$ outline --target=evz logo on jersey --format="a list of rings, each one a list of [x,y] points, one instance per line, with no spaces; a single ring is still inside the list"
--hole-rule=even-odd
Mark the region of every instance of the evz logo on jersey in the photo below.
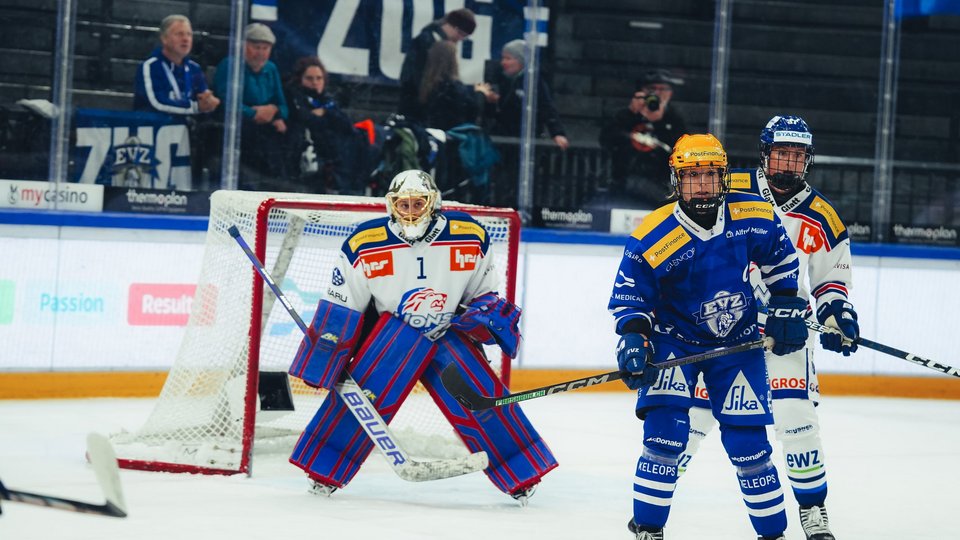
[[[475,269],[477,263],[481,257],[480,247],[475,245],[469,246],[455,246],[450,248],[450,271],[471,271]]]
[[[447,324],[453,316],[453,312],[443,313],[447,299],[447,294],[425,287],[419,287],[408,291],[402,296],[397,309],[397,313],[406,323],[415,328],[430,328],[443,324]]]
[[[387,251],[382,253],[365,254],[360,257],[358,261],[361,266],[364,273],[369,279],[386,276],[390,276],[394,274],[393,267],[393,261],[392,252]]]
[[[726,291],[719,291],[712,300],[701,303],[700,311],[694,314],[699,324],[706,323],[708,327],[717,337],[722,338],[730,334],[747,309],[748,305],[744,294],[739,292],[732,294]]]

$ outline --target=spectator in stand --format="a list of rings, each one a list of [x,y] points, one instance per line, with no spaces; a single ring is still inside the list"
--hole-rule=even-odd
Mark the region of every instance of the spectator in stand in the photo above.
[[[294,158],[290,163],[290,167],[299,167],[301,180],[306,180],[306,191],[320,193],[330,191],[327,187],[328,172],[333,178],[336,191],[341,194],[361,194],[364,157],[369,144],[327,89],[328,74],[321,60],[315,56],[299,58],[285,87],[287,101],[290,108],[290,147]]]
[[[245,67],[242,79],[242,91],[241,164],[246,170],[241,169],[240,189],[266,190],[270,189],[279,190],[289,189],[286,162],[286,139],[288,108],[283,92],[281,77],[275,64],[269,60],[276,38],[269,27],[261,23],[250,23],[244,30],[245,46],[244,53]],[[227,95],[229,57],[221,61],[216,70],[214,88],[217,95]]]
[[[610,121],[603,126],[599,138],[600,146],[611,153],[612,160],[611,183],[611,196],[636,196],[644,203],[654,208],[659,207],[672,193],[668,160],[674,144],[686,131],[685,121],[675,107],[670,107],[674,85],[681,85],[683,80],[672,76],[667,70],[657,69],[646,72],[637,83],[628,107],[618,110]]]
[[[210,112],[217,108],[221,102],[208,87],[203,71],[196,62],[188,58],[193,45],[193,33],[190,20],[186,16],[174,14],[166,17],[161,21],[159,32],[161,46],[154,49],[149,58],[142,63],[136,74],[134,98],[134,109],[140,111],[154,111],[175,115],[191,115]]]
[[[475,124],[480,110],[480,98],[493,94],[489,83],[478,83],[472,86],[460,82],[456,44],[450,41],[440,41],[433,44],[428,53],[427,60],[419,91],[418,102],[424,113],[424,120],[427,127],[437,128],[446,131],[456,126],[468,123]]]
[[[407,49],[400,75],[400,91],[398,112],[410,120],[423,121],[423,112],[419,103],[420,87],[427,61],[428,52],[433,44],[440,41],[448,41],[455,44],[466,39],[474,32],[476,25],[474,13],[470,9],[462,8],[450,12],[440,19],[432,22],[423,28]]]
[[[524,40],[518,39],[509,42],[503,46],[500,63],[502,71],[495,84],[497,91],[486,94],[487,106],[484,114],[492,123],[490,130],[491,134],[512,137],[520,137],[523,107],[524,83],[524,72],[527,61],[527,45]],[[540,134],[546,129],[552,139],[561,150],[566,150],[569,144],[565,131],[553,102],[548,86],[543,79],[539,77],[537,86],[536,119],[535,133]]]

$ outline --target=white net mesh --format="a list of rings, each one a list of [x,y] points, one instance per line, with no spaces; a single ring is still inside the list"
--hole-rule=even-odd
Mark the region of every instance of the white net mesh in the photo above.
[[[248,397],[249,345],[252,325],[260,325],[260,371],[286,371],[303,336],[288,312],[264,285],[263,318],[252,315],[254,275],[250,262],[227,230],[235,224],[252,247],[256,238],[266,235],[265,266],[302,319],[309,325],[318,302],[326,290],[341,244],[360,222],[385,215],[381,199],[293,194],[219,191],[213,194],[203,263],[190,320],[174,364],[152,414],[139,430],[111,436],[122,466],[148,469],[198,471],[244,471],[249,446],[243,442],[247,408],[258,411],[256,391]],[[420,383],[390,424],[407,451],[417,457],[444,458],[468,453]],[[255,412],[255,451],[289,451],[326,394],[310,388],[295,378],[289,378],[296,410]],[[510,230],[507,210],[481,216],[475,207],[445,204],[444,209],[455,208],[473,213],[490,231],[492,249],[504,292],[517,262],[511,259],[509,245],[519,240]],[[269,209],[266,230],[257,230],[257,211],[267,199],[283,200]],[[500,370],[501,356],[496,348],[486,354]],[[284,201],[295,201],[296,209],[283,207]]]

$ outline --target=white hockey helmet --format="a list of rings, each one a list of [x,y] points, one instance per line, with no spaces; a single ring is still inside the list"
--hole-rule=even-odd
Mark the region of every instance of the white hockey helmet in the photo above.
[[[393,221],[400,225],[403,237],[408,240],[413,241],[419,240],[425,235],[430,224],[441,208],[441,195],[434,180],[431,175],[423,171],[412,169],[397,174],[391,181],[385,197],[388,214]]]

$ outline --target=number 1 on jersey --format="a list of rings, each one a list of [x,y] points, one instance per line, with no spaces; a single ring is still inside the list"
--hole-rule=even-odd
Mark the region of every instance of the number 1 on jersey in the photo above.
[[[419,263],[419,274],[416,279],[426,279],[426,277],[424,271],[424,260],[422,256],[421,257],[417,257],[417,259]]]

